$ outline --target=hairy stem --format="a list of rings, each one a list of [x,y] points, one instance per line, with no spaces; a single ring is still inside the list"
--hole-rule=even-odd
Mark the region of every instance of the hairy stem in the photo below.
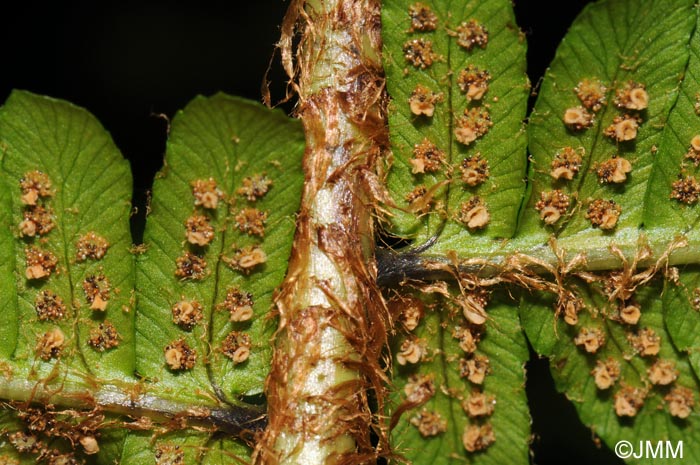
[[[378,362],[386,339],[386,316],[382,299],[376,285],[371,201],[363,195],[363,187],[374,175],[376,162],[386,142],[383,77],[381,59],[379,0],[299,0],[292,3],[283,28],[283,60],[288,72],[297,75],[298,113],[305,127],[307,146],[304,162],[305,184],[289,270],[281,292],[276,301],[280,316],[273,363],[266,387],[268,402],[268,427],[256,450],[255,462],[259,464],[319,464],[364,463],[374,459],[376,453],[370,442],[370,427],[374,422],[369,408],[368,391],[373,388],[381,406],[384,374]],[[296,27],[301,34],[296,63],[292,64],[291,35]]]
[[[177,419],[181,427],[183,423],[190,427],[199,427],[220,431],[237,436],[249,436],[251,432],[262,429],[264,422],[264,413],[254,406],[243,406],[199,407],[163,398],[147,393],[139,393],[137,385],[127,385],[119,386],[107,384],[97,386],[93,389],[75,389],[59,388],[23,379],[8,379],[0,378],[0,398],[10,400],[15,403],[24,402],[31,404],[51,405],[60,408],[73,408],[83,410],[95,409],[102,412],[127,415],[133,418],[148,417],[156,423],[166,424]]]
[[[604,237],[580,239],[573,237],[553,242],[526,244],[516,242],[496,245],[492,250],[460,250],[451,255],[432,254],[429,248],[418,253],[383,249],[377,252],[378,274],[378,284],[383,287],[393,287],[405,280],[425,281],[451,279],[455,265],[461,273],[475,274],[485,278],[497,276],[515,265],[522,269],[537,274],[546,274],[581,257],[577,270],[592,272],[618,270],[633,262],[638,269],[656,266],[660,264],[672,266],[696,263],[700,262],[700,238],[695,234],[685,235],[666,230],[655,230],[647,232],[634,228],[618,232],[619,239]]]

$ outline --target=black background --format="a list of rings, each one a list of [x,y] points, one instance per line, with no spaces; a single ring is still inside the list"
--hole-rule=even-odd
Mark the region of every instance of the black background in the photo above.
[[[55,2],[48,6],[26,1],[10,10],[5,7],[0,15],[0,101],[4,101],[13,87],[68,100],[91,111],[111,133],[118,147],[131,162],[134,175],[134,203],[142,209],[146,192],[162,163],[167,123],[160,115],[171,117],[197,94],[209,95],[221,91],[260,100],[260,89],[287,4],[281,0],[233,1],[222,3],[202,1],[182,5],[164,1],[110,2]],[[528,363],[528,390],[533,416],[533,464],[598,464],[621,463],[606,447],[598,449],[593,444],[591,431],[579,424],[572,405],[556,392],[543,359]],[[515,7],[519,25],[527,35],[529,72],[533,86],[538,82],[568,27],[588,0],[549,2],[534,0],[515,0]],[[273,97],[279,99],[284,95],[285,81],[279,62],[274,61],[271,72]],[[134,226],[137,231],[142,223],[137,219]]]

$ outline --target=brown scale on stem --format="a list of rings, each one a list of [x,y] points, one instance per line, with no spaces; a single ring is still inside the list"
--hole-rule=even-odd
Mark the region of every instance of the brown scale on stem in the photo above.
[[[293,79],[299,99],[296,111],[304,125],[307,143],[304,164],[305,182],[288,272],[275,303],[280,316],[271,371],[265,385],[268,404],[268,427],[256,445],[253,464],[354,464],[375,463],[377,455],[388,453],[385,427],[370,411],[367,391],[375,392],[380,413],[383,409],[386,376],[380,362],[389,323],[387,307],[376,285],[373,223],[374,199],[366,190],[366,178],[376,175],[379,158],[387,144],[383,72],[377,50],[381,50],[380,7],[378,0],[331,0],[315,3],[293,0],[283,24],[281,44],[283,65]],[[436,58],[425,42],[408,42],[405,50],[407,61],[419,68],[425,68]],[[293,36],[300,33],[297,55],[293,60]],[[379,443],[375,449],[370,438],[371,428],[377,432]]]

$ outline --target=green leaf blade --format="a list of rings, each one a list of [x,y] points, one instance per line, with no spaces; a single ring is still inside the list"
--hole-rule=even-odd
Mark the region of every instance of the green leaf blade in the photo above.
[[[421,216],[419,212],[410,212],[411,206],[405,197],[415,188],[422,186],[429,190],[447,180],[442,166],[437,172],[413,175],[411,162],[415,145],[427,139],[438,147],[444,154],[449,154],[450,128],[450,90],[448,84],[448,71],[449,42],[444,30],[448,9],[448,2],[434,2],[429,7],[438,18],[434,30],[410,32],[411,19],[408,13],[411,2],[403,0],[392,0],[382,4],[382,30],[384,46],[383,53],[388,92],[392,97],[388,118],[389,122],[391,143],[394,161],[387,179],[387,186],[393,194],[400,209],[393,211],[392,226],[396,235],[425,240],[441,226],[443,220],[436,211]],[[431,117],[412,113],[408,100],[418,85],[442,95],[442,101],[435,103],[435,114]],[[416,68],[404,56],[404,46],[411,41],[420,39],[431,42],[435,56],[432,64],[425,69]],[[444,201],[447,189],[440,187],[433,197],[436,202]]]
[[[669,116],[650,179],[645,201],[644,224],[646,228],[673,230],[672,234],[687,233],[692,236],[699,217],[697,207],[692,203],[686,203],[673,198],[674,182],[688,175],[697,177],[697,169],[692,158],[685,157],[696,153],[691,145],[692,138],[700,133],[700,117],[696,109],[698,102],[697,90],[700,85],[700,35],[697,26],[690,40],[690,58],[681,84],[678,98]]]
[[[576,20],[562,43],[542,85],[529,128],[530,148],[534,162],[530,176],[535,190],[525,212],[520,235],[538,235],[543,238],[553,233],[569,247],[582,240],[604,244],[610,240],[612,230],[619,237],[633,238],[643,221],[644,202],[648,181],[656,158],[653,154],[661,142],[662,131],[670,110],[676,99],[678,83],[684,72],[688,58],[686,44],[695,24],[695,17],[691,2],[654,2],[610,1],[593,4],[586,8]],[[606,96],[607,103],[599,110],[591,127],[579,131],[568,129],[563,122],[565,110],[581,105],[574,88],[585,78],[601,80],[608,89]],[[541,193],[558,188],[570,196],[571,206],[553,227],[545,227],[534,207]],[[569,182],[554,181],[549,174],[554,154],[569,146],[583,156],[580,172]],[[595,228],[586,216],[589,206],[594,199],[613,200],[621,207],[621,214],[613,229]],[[642,111],[619,109],[614,103],[617,90],[629,81],[645,84],[650,106]],[[632,163],[632,171],[622,183],[601,183],[595,170],[616,154]],[[603,133],[613,124],[613,119],[625,114],[641,117],[642,121],[635,140],[618,142]]]
[[[131,179],[129,166],[95,118],[84,110],[64,102],[34,95],[27,92],[14,92],[3,107],[0,114],[0,137],[5,147],[3,167],[12,197],[12,216],[15,256],[19,309],[20,338],[12,357],[20,364],[37,363],[40,376],[44,376],[55,366],[76,368],[80,374],[75,381],[90,377],[102,380],[124,380],[132,377],[134,364],[133,329],[133,313],[130,300],[133,287],[133,261],[129,251],[131,243],[128,219],[130,213]],[[20,236],[21,225],[27,213],[36,207],[24,206],[19,181],[36,169],[45,173],[53,186],[51,195],[38,199],[37,204],[53,212],[54,229],[40,237]],[[50,276],[29,280],[25,275],[28,267],[25,250],[32,247],[52,252],[58,261]],[[41,360],[35,353],[40,336],[55,327],[60,328],[65,338],[60,357]],[[84,283],[94,276],[102,276],[109,282],[104,311],[90,309],[91,302],[84,289]],[[36,303],[42,292],[54,292],[63,300],[63,317],[41,321]],[[101,350],[90,345],[91,332],[105,321],[113,324],[119,335],[116,347]],[[80,259],[78,248],[80,239],[92,232],[105,239],[108,245],[103,257]]]
[[[394,162],[387,179],[387,185],[399,207],[391,221],[391,233],[412,239],[418,243],[438,234],[440,238],[431,248],[431,252],[440,253],[463,248],[466,239],[486,249],[493,248],[492,238],[508,238],[514,234],[519,207],[524,193],[525,156],[526,135],[523,129],[529,86],[525,73],[525,40],[516,25],[511,3],[501,0],[488,2],[461,2],[437,1],[426,4],[437,17],[435,29],[428,32],[411,31],[410,8],[416,8],[417,2],[399,1],[387,2],[383,7],[384,52],[388,91],[392,98],[389,114],[390,136]],[[431,39],[439,59],[426,69],[417,69],[404,57],[403,46],[418,38]],[[442,100],[435,104],[435,116],[414,115],[409,104],[412,95],[421,85],[441,94]],[[466,115],[465,111],[477,112],[490,118],[489,125],[470,142],[460,142],[456,132]],[[423,173],[416,166],[417,148],[426,138],[443,152],[442,166]],[[486,207],[491,218],[479,225],[468,226],[461,217],[467,203],[479,199]],[[460,81],[462,73],[485,73],[489,75],[485,94],[467,98],[465,82]],[[482,43],[469,47],[459,45],[458,35],[471,24],[486,28],[488,36]],[[468,164],[467,158],[476,165],[478,160],[487,165],[488,175],[479,175],[478,181],[462,181],[462,163]],[[407,203],[406,196],[422,185],[428,191],[421,199],[431,199],[430,203],[418,201],[414,204]],[[472,113],[466,124],[473,129],[478,123]]]
[[[474,384],[460,374],[460,360],[471,358],[459,345],[459,340],[453,337],[452,332],[457,326],[465,327],[467,323],[460,310],[439,299],[433,302],[413,334],[427,344],[427,356],[416,364],[396,365],[393,381],[397,388],[391,399],[394,408],[400,405],[407,407],[392,433],[393,443],[398,453],[413,463],[461,463],[465,460],[475,464],[520,464],[528,462],[530,431],[530,420],[524,388],[524,364],[530,355],[516,313],[507,298],[498,297],[488,305],[488,320],[476,348],[475,357],[488,357],[490,369],[482,384]],[[422,405],[404,404],[407,400],[406,386],[411,383],[411,375],[430,376],[436,392]],[[469,452],[465,448],[463,435],[468,426],[486,426],[492,427],[494,441],[483,449]],[[480,391],[495,401],[495,408],[490,415],[470,418],[462,405],[463,401]],[[446,423],[446,431],[432,436],[424,436],[416,425],[420,412],[437,413]],[[394,353],[406,336],[412,337],[404,334],[396,340]]]
[[[612,449],[618,441],[631,441],[636,448],[639,441],[671,441],[675,447],[678,441],[683,441],[684,460],[696,460],[700,452],[694,445],[697,419],[692,413],[686,420],[671,416],[667,396],[675,387],[683,387],[697,393],[697,379],[692,372],[688,357],[675,348],[665,327],[663,305],[658,296],[661,292],[661,284],[656,282],[639,290],[635,298],[643,312],[638,325],[626,325],[617,320],[615,306],[604,298],[598,285],[592,286],[579,282],[572,287],[585,303],[585,307],[579,314],[577,325],[568,325],[560,318],[555,317],[553,309],[556,305],[556,297],[533,296],[526,298],[521,306],[521,320],[527,336],[533,347],[540,354],[550,357],[550,368],[558,391],[563,392],[574,405],[582,422],[586,425]],[[633,417],[621,416],[616,413],[615,400],[624,385],[638,388],[646,392],[642,405]],[[644,329],[651,329],[661,339],[658,355],[642,356],[636,351],[631,338]],[[610,359],[616,360],[620,367],[619,376],[607,390],[597,387],[593,371],[598,363]],[[648,377],[656,360],[672,360],[678,376],[669,386],[654,385]],[[583,328],[600,328],[606,340],[601,348],[592,353],[575,344],[574,339]],[[629,458],[628,463],[653,463],[653,458],[646,457],[639,460]]]
[[[272,291],[282,281],[289,255],[303,176],[298,170],[304,145],[300,125],[276,111],[272,112],[257,104],[223,95],[196,99],[174,119],[168,149],[166,168],[154,184],[154,195],[144,240],[147,251],[139,257],[137,338],[139,359],[138,372],[145,377],[158,380],[157,384],[172,395],[202,403],[220,400],[234,401],[242,396],[260,393],[269,366],[271,351],[268,342],[274,328],[265,316],[272,304]],[[248,322],[231,322],[229,312],[220,308],[230,289],[252,294],[254,317]],[[166,346],[182,338],[198,355],[192,370],[177,371],[169,369],[164,356]],[[208,216],[214,231],[214,239],[203,248],[186,243],[185,221],[194,214]],[[221,344],[233,330],[248,335],[251,341],[250,356],[244,363],[236,364],[222,353]],[[203,279],[181,279],[176,276],[176,259],[188,252],[201,255],[208,264]],[[214,179],[221,193],[217,207],[213,210],[194,205],[192,181]],[[202,319],[189,331],[173,322],[172,307],[182,300],[195,301],[202,306]],[[264,237],[244,233],[238,227],[237,215],[245,208],[255,208],[267,214]],[[266,255],[266,261],[250,270],[238,270],[229,265],[238,249],[258,245]],[[265,174],[272,181],[269,192],[255,201],[249,201],[238,193],[246,177]],[[183,386],[188,386],[188,392],[181,392]]]

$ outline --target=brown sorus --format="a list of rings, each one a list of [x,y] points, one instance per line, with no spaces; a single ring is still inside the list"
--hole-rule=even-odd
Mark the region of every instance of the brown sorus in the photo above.
[[[176,268],[175,275],[182,280],[199,280],[204,279],[207,275],[207,263],[205,259],[199,256],[189,252],[185,252],[185,254],[176,259]]]
[[[624,86],[616,90],[615,105],[619,108],[640,111],[645,109],[648,107],[649,97],[644,84],[632,81],[628,81]]]
[[[182,299],[174,304],[171,310],[172,314],[172,321],[179,326],[188,331],[192,329],[203,317],[202,305],[195,300]]]
[[[593,226],[605,230],[613,229],[616,225],[622,210],[618,204],[612,200],[596,199],[589,204],[585,217],[590,220]]]
[[[262,173],[247,177],[243,179],[241,187],[237,189],[236,193],[251,202],[256,201],[265,196],[273,184],[273,181],[267,177],[265,173]]]
[[[596,168],[596,172],[601,184],[610,183],[623,183],[627,178],[627,174],[631,172],[632,166],[630,162],[624,158],[620,157],[613,157],[600,163]]]
[[[489,164],[487,160],[482,157],[481,153],[477,152],[477,153],[462,160],[460,168],[461,172],[461,179],[468,187],[474,187],[484,183],[489,178],[490,174]]]
[[[416,174],[433,173],[439,170],[445,163],[445,153],[432,143],[425,137],[419,144],[415,144],[413,152],[413,157],[410,161],[412,168],[412,173]]]
[[[472,424],[466,425],[464,431],[462,438],[463,445],[466,450],[471,453],[481,451],[486,449],[495,442],[495,434],[490,423],[487,423],[482,425]]]
[[[223,354],[232,360],[234,364],[242,363],[248,359],[250,354],[250,350],[252,345],[250,336],[248,334],[237,331],[231,331],[226,337],[222,343],[221,349]]]
[[[214,229],[211,225],[208,217],[203,215],[191,215],[185,222],[186,239],[191,244],[203,247],[209,244],[214,239]]]
[[[109,301],[111,288],[109,280],[101,273],[96,275],[91,275],[85,278],[82,285],[87,302],[89,303],[92,310],[104,311]]]
[[[591,372],[594,378],[595,383],[598,389],[605,390],[611,388],[620,376],[620,363],[616,360],[612,358],[609,358],[604,361],[598,360],[595,367]]]
[[[638,129],[642,119],[636,116],[627,115],[617,116],[613,119],[613,123],[604,130],[604,135],[613,139],[619,142],[624,142],[634,140],[637,136]]]
[[[416,68],[421,69],[425,69],[431,66],[437,58],[436,54],[433,50],[433,44],[431,40],[420,38],[406,41],[403,45],[404,59],[410,64]]]
[[[461,23],[456,29],[454,34],[457,38],[457,44],[461,47],[469,51],[470,51],[476,46],[485,49],[488,43],[489,37],[488,30],[478,21],[474,19],[470,19],[469,21]]]
[[[425,115],[429,118],[433,116],[435,109],[435,105],[443,100],[443,93],[433,92],[432,90],[425,86],[418,84],[413,91],[408,100],[410,112],[417,116]]]
[[[697,203],[700,196],[700,184],[695,177],[691,175],[688,175],[684,177],[679,176],[679,179],[672,183],[672,190],[670,198],[689,205]]]
[[[462,93],[466,95],[468,101],[475,100],[481,100],[488,89],[491,76],[489,72],[481,69],[470,63],[465,69],[461,70],[457,78],[457,83]]]
[[[96,350],[101,352],[118,346],[121,338],[115,326],[110,321],[104,321],[91,329],[89,335],[88,344]]]
[[[558,189],[550,191],[544,191],[540,193],[540,199],[535,205],[535,209],[540,212],[540,218],[546,225],[551,225],[557,222],[566,212],[570,205],[570,199],[568,195]]]
[[[217,309],[225,310],[230,313],[230,321],[235,322],[242,322],[250,320],[253,315],[253,298],[252,294],[246,292],[242,292],[239,288],[233,287],[228,289],[224,301],[217,305]]]
[[[597,113],[606,103],[606,98],[607,88],[599,79],[595,78],[589,79],[584,77],[577,85],[574,89],[574,91],[584,107]]]
[[[25,275],[27,279],[39,279],[48,278],[56,268],[58,261],[55,255],[49,251],[43,250],[37,247],[30,246],[30,247],[25,248],[25,265],[26,263]]]
[[[53,358],[58,358],[61,354],[65,339],[64,333],[57,327],[46,332],[38,339],[36,349],[37,354],[42,360],[47,361]]]
[[[22,237],[26,237],[43,236],[50,232],[55,226],[53,218],[54,216],[52,210],[39,205],[26,207],[23,213],[23,219],[19,225],[19,232]]]
[[[488,109],[484,107],[465,108],[463,116],[458,117],[455,123],[454,135],[457,141],[465,145],[469,145],[477,139],[485,135],[493,125]]]
[[[85,261],[88,259],[99,260],[104,257],[110,244],[105,238],[99,235],[94,232],[90,231],[79,238],[76,244],[76,261],[81,262]]]
[[[35,310],[40,321],[53,321],[61,319],[65,316],[66,308],[62,298],[50,290],[43,290],[38,293],[35,299]]]
[[[20,180],[20,188],[22,192],[21,202],[26,205],[36,205],[38,199],[52,196],[53,194],[51,181],[48,176],[44,172],[36,170],[26,172]]]
[[[408,14],[411,20],[411,24],[409,32],[427,32],[434,31],[437,26],[438,20],[437,16],[428,5],[418,2],[409,6]]]
[[[268,216],[267,212],[258,210],[257,208],[244,208],[236,214],[235,219],[237,229],[244,233],[261,237],[263,237],[265,233],[265,226]]]
[[[579,172],[582,162],[582,157],[580,153],[569,146],[563,148],[555,154],[554,158],[551,164],[550,176],[557,180],[561,179],[570,180]]]
[[[164,348],[164,354],[166,363],[169,368],[174,371],[180,371],[192,369],[195,365],[197,357],[196,351],[189,346],[183,339],[179,339],[172,342]]]
[[[434,437],[447,431],[447,420],[443,419],[439,413],[423,409],[410,419],[410,423],[417,428],[422,437]]]
[[[593,114],[589,113],[585,108],[581,106],[566,108],[563,118],[564,124],[570,129],[574,131],[580,131],[588,128],[592,126],[594,121]]]
[[[574,343],[578,346],[582,346],[586,352],[593,354],[597,352],[605,343],[605,333],[599,328],[585,328],[585,327],[580,330],[578,334],[574,339]]]
[[[463,202],[460,206],[460,210],[456,217],[457,221],[468,227],[470,229],[481,229],[487,226],[490,221],[490,213],[484,201],[479,196],[474,196],[468,202]]]
[[[191,182],[193,196],[194,196],[194,206],[200,206],[206,209],[216,209],[218,205],[219,200],[224,194],[218,189],[216,181],[212,178],[206,179],[207,180],[201,179],[195,180]]]

